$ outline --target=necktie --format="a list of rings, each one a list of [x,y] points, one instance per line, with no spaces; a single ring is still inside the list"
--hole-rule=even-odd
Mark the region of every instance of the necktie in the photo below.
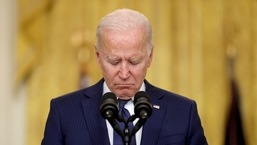
[[[131,116],[129,112],[125,107],[124,109],[125,104],[127,104],[127,102],[131,101],[129,100],[124,100],[118,99],[119,105],[119,115],[123,116],[126,120],[127,119]],[[123,138],[114,131],[114,145],[124,145],[122,139]],[[117,122],[119,125],[122,132],[123,132],[124,128],[125,128],[125,124],[122,122],[117,121]],[[131,137],[131,141],[130,145],[136,145],[135,136],[133,136]],[[133,124],[132,122],[128,122],[130,123],[128,124],[130,132],[131,132],[133,128]]]

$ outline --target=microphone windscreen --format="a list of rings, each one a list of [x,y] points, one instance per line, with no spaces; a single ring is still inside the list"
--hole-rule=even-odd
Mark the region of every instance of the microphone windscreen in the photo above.
[[[102,102],[108,101],[107,100],[112,102],[112,100],[116,101],[115,100],[117,101],[116,95],[115,94],[111,92],[108,92],[104,94],[101,101]]]
[[[117,109],[118,102],[115,94],[110,92],[108,92],[104,94],[101,101],[100,110],[102,117],[106,119],[114,117],[115,118],[118,114],[118,107]]]
[[[150,117],[150,116],[152,113],[152,106],[150,102],[150,99],[147,93],[143,91],[140,91],[136,93],[134,99],[134,103],[135,109],[134,107],[135,115],[138,117],[142,119],[146,119],[146,118]]]

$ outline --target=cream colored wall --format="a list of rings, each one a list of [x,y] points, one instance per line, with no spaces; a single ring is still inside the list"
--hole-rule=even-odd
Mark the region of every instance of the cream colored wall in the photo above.
[[[165,0],[159,1],[151,0],[115,0],[111,1],[87,0],[66,1],[42,0],[19,0],[19,19],[18,46],[15,51],[17,68],[15,72],[16,84],[19,89],[21,82],[26,82],[27,86],[27,132],[27,145],[39,144],[42,138],[46,117],[49,110],[49,101],[54,97],[78,89],[81,76],[89,78],[88,84],[91,85],[101,78],[100,72],[95,62],[93,49],[95,28],[100,18],[114,9],[126,7],[141,11],[149,18],[153,25],[155,46],[153,63],[146,78],[154,84],[171,91],[184,95],[197,101],[199,112],[209,144],[214,145],[222,145],[224,140],[224,131],[230,96],[228,78],[228,60],[227,49],[237,50],[235,69],[235,74],[238,81],[241,93],[242,110],[246,136],[249,145],[254,145],[257,141],[257,109],[256,105],[257,81],[257,2],[253,0],[236,1],[232,0]]]

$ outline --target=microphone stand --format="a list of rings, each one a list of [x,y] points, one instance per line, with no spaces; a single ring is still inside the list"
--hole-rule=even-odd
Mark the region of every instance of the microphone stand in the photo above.
[[[148,95],[146,93],[141,91],[142,92],[138,92],[135,96],[135,104],[134,102],[135,108],[134,107],[135,112],[135,115],[130,116],[127,120],[123,117],[119,115],[118,114],[117,102],[115,94],[111,93],[108,93],[104,94],[104,97],[100,106],[100,109],[102,117],[108,120],[108,121],[116,132],[121,136],[123,141],[124,145],[130,145],[131,141],[131,137],[141,128],[151,114],[152,113],[151,106]],[[140,118],[139,119],[133,128],[131,132],[130,131],[129,126],[129,122],[133,122],[136,118]],[[122,122],[125,124],[125,129],[124,127],[123,133],[121,130],[117,122],[117,121]]]
[[[132,136],[136,134],[136,133],[143,125],[146,121],[146,119],[141,119],[140,117],[138,121],[135,125],[132,130],[131,132],[129,129],[129,122],[130,122],[134,123],[132,122],[137,118],[136,115],[134,115],[130,116],[127,120],[123,117],[119,115],[117,119],[119,122],[123,122],[125,125],[125,129],[124,127],[123,133],[118,126],[118,129],[116,126],[115,128],[113,127],[116,132],[122,137],[123,143],[125,145],[130,145],[131,139]],[[116,123],[117,125],[117,122]]]
[[[129,122],[133,122],[136,118],[136,116],[134,115],[130,116],[127,120],[123,117],[119,115],[117,119],[119,122],[123,122],[125,125],[125,129],[124,127],[123,133],[119,134],[121,133],[118,133],[122,131],[120,129],[118,132],[115,130],[122,138],[123,142],[124,145],[130,145],[132,135],[130,130],[129,129]]]
[[[111,114],[109,114],[113,112],[105,112],[107,113],[106,118],[113,128],[117,133],[118,134],[122,137],[123,143],[125,145],[130,145],[131,141],[131,137],[139,130],[144,123],[145,123],[146,119],[139,118],[138,122],[135,125],[132,130],[133,131],[130,131],[129,126],[129,122],[133,122],[137,118],[136,115],[134,115],[130,116],[127,120],[123,117],[119,115],[115,118],[110,116],[114,116]],[[116,120],[120,121],[118,122],[123,122],[125,125],[123,132],[120,128]]]

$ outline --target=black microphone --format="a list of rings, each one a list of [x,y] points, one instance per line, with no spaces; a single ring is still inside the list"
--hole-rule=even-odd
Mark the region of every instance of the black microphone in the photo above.
[[[116,97],[114,93],[108,92],[107,93],[106,92],[102,98],[100,107],[100,111],[103,118],[108,119],[113,119],[117,118],[118,114],[118,107],[117,109],[118,102]]]
[[[119,118],[118,117],[118,106],[117,108],[118,103],[117,98],[115,94],[110,92],[108,92],[104,94],[101,101],[100,110],[101,114],[103,118],[108,120],[108,121],[116,132],[120,135],[122,136],[122,132],[120,128],[115,119]]]
[[[147,93],[143,91],[140,91],[136,93],[134,99],[134,111],[136,116],[141,119],[145,120],[151,116],[152,112],[152,105],[151,105],[149,97]]]
[[[134,99],[134,108],[135,116],[139,118],[139,119],[135,125],[132,131],[131,132],[131,136],[135,135],[136,132],[143,126],[147,119],[148,118],[151,116],[152,112],[152,105],[151,105],[149,97],[147,93],[143,91],[140,91],[136,93]]]

